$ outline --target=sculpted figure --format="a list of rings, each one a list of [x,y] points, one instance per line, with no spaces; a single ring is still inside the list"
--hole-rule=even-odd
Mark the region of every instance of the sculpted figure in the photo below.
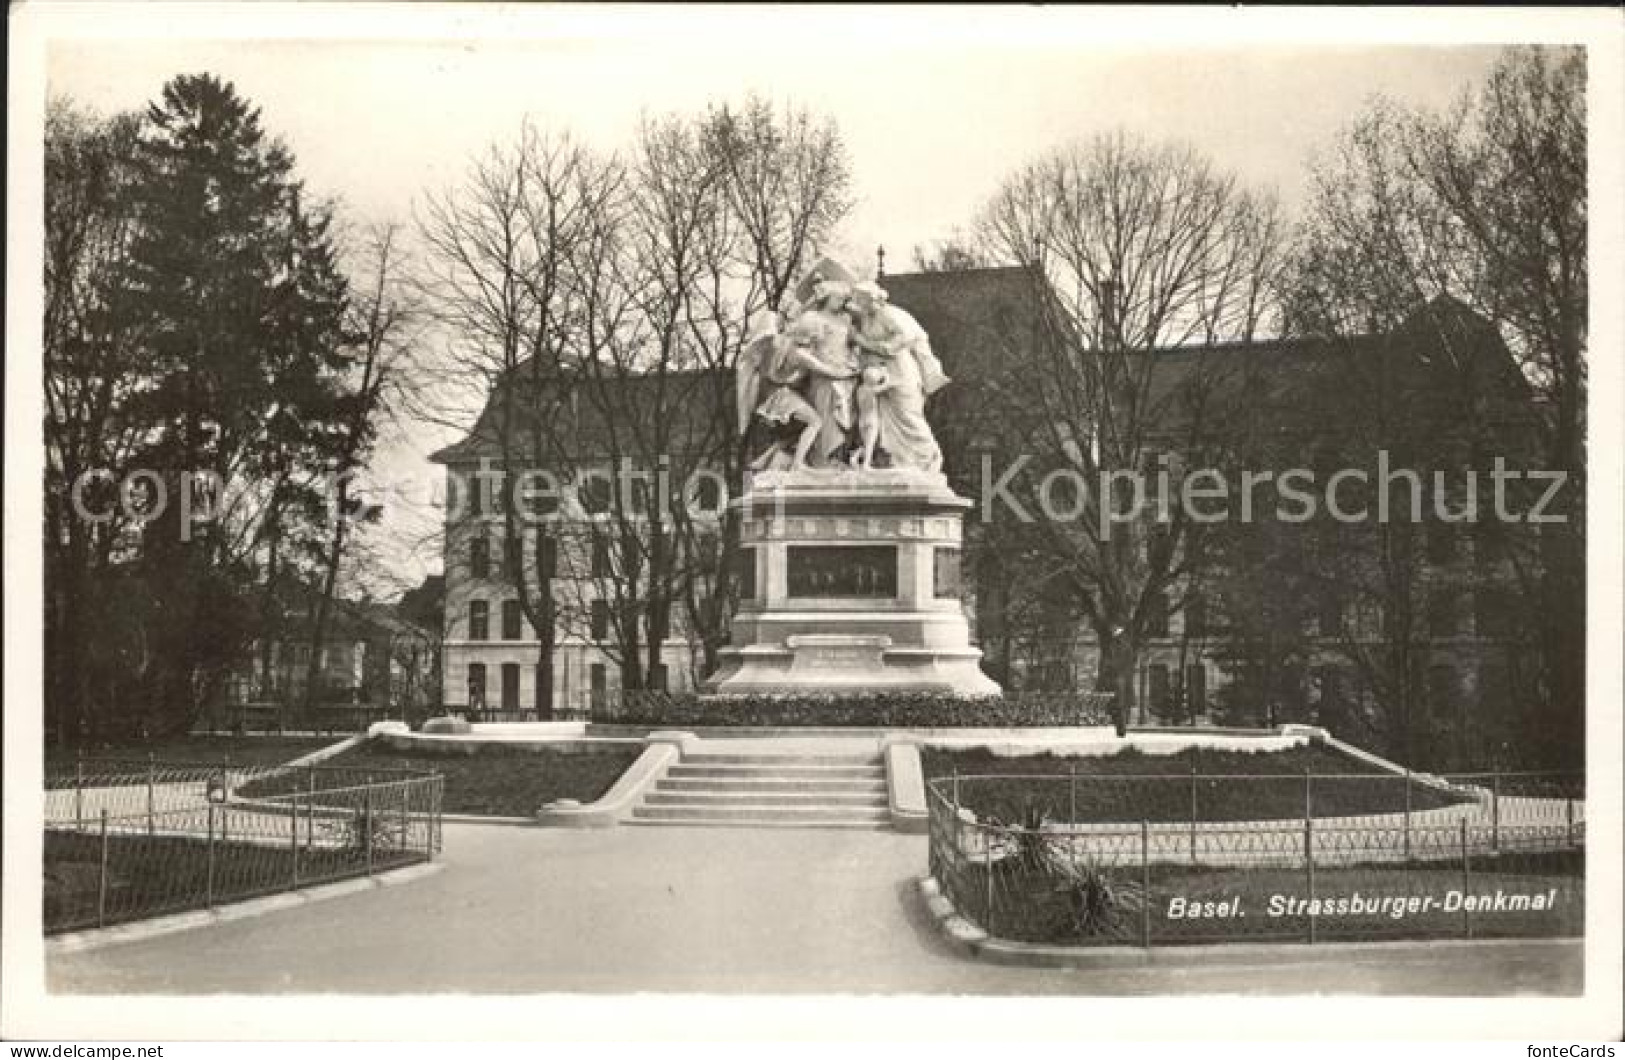
[[[848,303],[854,322],[852,341],[861,354],[862,371],[856,397],[862,448],[855,463],[870,468],[877,445],[885,446],[894,466],[917,468],[933,472],[941,470],[942,454],[924,414],[925,399],[950,381],[930,347],[926,332],[908,312],[889,304],[885,291],[871,281],[855,285]]]
[[[792,466],[808,466],[808,459],[830,413],[820,410],[806,395],[814,379],[824,382],[853,381],[857,366],[824,359],[808,331],[782,332],[779,314],[769,314],[741,353],[737,378],[740,432],[747,430],[752,414],[774,423],[800,422],[803,426],[790,458]],[[754,470],[766,469],[785,453],[782,446],[772,446],[751,463]],[[769,396],[757,406],[757,397],[767,387]],[[843,336],[840,347],[844,357],[845,341]]]
[[[838,451],[842,449],[853,426],[854,398],[860,366],[856,350],[851,344],[852,322],[845,309],[851,286],[841,281],[820,279],[811,285],[809,305],[793,316],[788,332],[790,342],[808,350],[817,363],[841,369],[840,377],[815,372],[810,375],[806,387],[807,399],[820,416],[819,431],[807,461],[813,467],[825,466]]]

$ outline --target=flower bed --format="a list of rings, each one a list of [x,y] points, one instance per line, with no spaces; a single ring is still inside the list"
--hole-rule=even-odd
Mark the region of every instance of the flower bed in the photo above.
[[[1109,697],[1085,693],[1032,693],[971,699],[942,695],[873,694],[857,696],[745,696],[701,700],[697,695],[650,692],[628,692],[609,709],[594,712],[594,721],[665,728],[708,726],[924,728],[1012,728],[1097,726],[1111,724]]]

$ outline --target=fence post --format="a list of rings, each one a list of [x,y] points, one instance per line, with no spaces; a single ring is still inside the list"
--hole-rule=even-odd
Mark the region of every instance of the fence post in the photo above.
[[[366,778],[364,789],[363,809],[362,822],[363,822],[366,870],[368,876],[373,875],[373,833],[374,829],[372,795],[372,779],[370,773]]]
[[[215,837],[215,826],[216,804],[211,801],[208,806],[207,819],[206,885],[206,907],[212,909],[214,905],[215,866],[216,860]]]
[[[1069,828],[1074,827],[1077,821],[1077,809],[1076,786],[1077,774],[1076,765],[1069,765],[1069,813],[1068,822]]]
[[[1149,868],[1149,825],[1147,820],[1141,819],[1141,880],[1142,890],[1141,935],[1142,946],[1148,950],[1151,946],[1151,912],[1152,898]]]
[[[84,830],[83,805],[84,772],[83,761],[83,749],[76,750],[75,793],[75,830],[81,834]]]
[[[299,869],[299,832],[298,795],[297,791],[292,794],[291,799],[289,819],[290,825],[290,849],[291,883],[294,889],[298,889],[300,880]]]
[[[108,834],[108,811],[105,806],[100,809],[100,837],[97,927],[105,926],[108,876],[109,843]]]
[[[1404,827],[1403,838],[1404,860],[1408,863],[1412,858],[1412,781],[1410,768],[1406,767],[1404,777]]]
[[[1571,793],[1565,800],[1566,816],[1566,833],[1568,844],[1571,848],[1574,844],[1574,800]]]
[[[410,827],[409,801],[412,791],[411,781],[400,781],[397,786],[400,808],[400,840],[398,853],[404,856],[409,849]]]
[[[1469,898],[1471,893],[1470,887],[1471,871],[1468,843],[1468,821],[1464,817],[1459,820],[1459,846],[1460,850],[1463,904],[1463,928],[1465,937],[1472,938],[1472,923]]]
[[[1499,854],[1500,809],[1499,804],[1501,781],[1501,775],[1498,769],[1492,775],[1492,794],[1491,849],[1492,853]]]
[[[148,760],[146,795],[147,821],[147,832],[150,839],[155,833],[154,813],[155,807],[155,755],[149,751]]]
[[[993,921],[992,917],[994,896],[993,869],[991,852],[992,848],[992,834],[986,827],[980,829],[983,838],[984,856],[984,907],[983,928],[989,935],[993,935]]]
[[[1313,775],[1306,766],[1304,773],[1304,817],[1306,822],[1312,819],[1313,815],[1312,785]]]
[[[1307,896],[1312,910],[1316,895],[1314,844],[1314,818],[1306,814],[1304,821],[1304,841],[1307,884]],[[1308,943],[1312,945],[1316,940],[1316,916],[1311,911],[1308,923]]]
[[[316,779],[314,773],[314,766],[310,764],[307,768],[307,779],[306,848],[308,852],[314,846],[314,811],[316,788]]]
[[[1190,771],[1189,789],[1190,803],[1189,838],[1190,860],[1194,866],[1198,861],[1198,843],[1197,839],[1198,825],[1198,794],[1197,765],[1193,759]]]

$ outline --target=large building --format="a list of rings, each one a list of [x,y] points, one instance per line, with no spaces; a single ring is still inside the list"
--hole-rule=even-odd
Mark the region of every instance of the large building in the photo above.
[[[1447,526],[1420,526],[1402,630],[1396,604],[1303,577],[1290,607],[1239,599],[1236,587],[1276,580],[1247,573],[1246,541],[1232,542],[1225,561],[1209,563],[1200,586],[1182,579],[1148,615],[1134,680],[1140,720],[1325,721],[1338,709],[1358,715],[1361,702],[1385,694],[1372,670],[1399,637],[1423,683],[1430,711],[1456,712],[1508,693],[1507,563],[1491,556],[1483,537]],[[1484,424],[1510,453],[1530,406],[1527,386],[1494,330],[1449,300],[1437,300],[1386,333],[1141,352],[1149,388],[1167,395],[1201,383],[1227,411],[1220,429],[1244,438],[1250,456],[1283,465],[1359,460],[1378,447],[1407,448],[1427,466],[1474,465],[1473,454],[1456,452],[1466,420]],[[540,645],[511,575],[515,564],[554,564],[553,708],[579,711],[616,693],[627,670],[615,623],[627,616],[621,540],[593,529],[612,517],[589,499],[554,527],[547,557],[537,557],[535,540],[508,546],[500,506],[479,490],[452,490],[471,502],[450,506],[446,534],[445,702],[513,711],[535,708]],[[962,495],[978,498],[981,455],[997,448],[1010,411],[987,398],[1019,364],[1011,343],[1043,340],[1034,324],[1040,292],[1023,269],[994,268],[887,276],[882,281],[893,301],[919,318],[954,383],[933,400],[931,416],[946,455],[948,475]],[[966,598],[987,671],[1007,689],[1091,687],[1100,668],[1093,637],[1054,583],[1013,568],[996,519],[968,532]],[[679,403],[638,393],[643,380],[624,380],[625,400],[614,410],[558,401],[566,422],[544,444],[525,432],[504,439],[504,391],[498,387],[469,437],[435,455],[455,484],[472,480],[483,469],[521,466],[567,443],[572,474],[609,467],[617,454],[606,419],[678,421],[667,435],[680,443],[732,430],[732,381],[718,374],[693,373]],[[705,657],[676,614],[661,654],[660,680],[673,690],[694,688]],[[1392,415],[1392,437],[1347,414],[1356,391]],[[1188,432],[1170,413],[1157,444],[1176,448]],[[1318,557],[1298,553],[1291,566],[1312,568]]]

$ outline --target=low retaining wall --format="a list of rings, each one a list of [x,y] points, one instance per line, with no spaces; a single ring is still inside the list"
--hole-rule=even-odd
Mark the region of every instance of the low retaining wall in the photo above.
[[[607,745],[641,745],[646,742],[642,737],[610,738],[585,736],[531,737],[504,732],[483,733],[477,728],[470,734],[430,734],[394,731],[381,732],[371,737],[392,750],[435,755],[471,755],[492,747],[498,747],[564,753],[590,753]]]
[[[656,732],[649,735],[647,748],[604,795],[594,802],[583,804],[573,800],[559,800],[544,807],[536,816],[540,824],[572,828],[604,828],[614,826],[627,817],[646,789],[658,781],[672,764],[680,758],[683,744],[695,738],[692,734],[684,732]]]

